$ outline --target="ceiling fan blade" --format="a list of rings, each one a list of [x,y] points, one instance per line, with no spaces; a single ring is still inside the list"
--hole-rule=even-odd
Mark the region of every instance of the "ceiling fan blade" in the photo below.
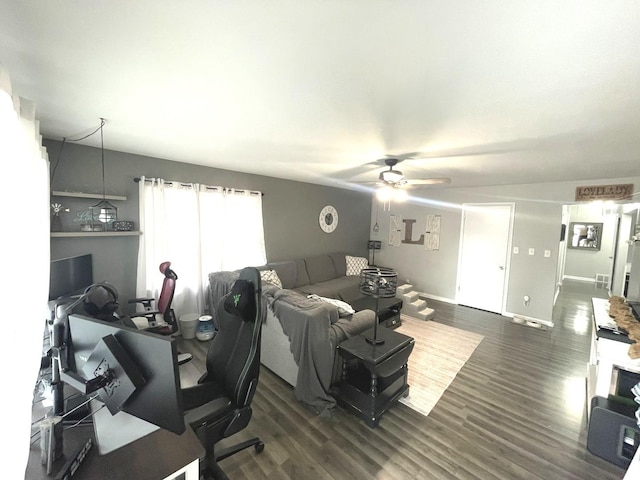
[[[489,144],[483,144],[471,145],[427,152],[416,152],[410,157],[406,157],[414,160],[425,160],[442,158],[468,157],[490,155],[499,155],[529,150],[540,144],[540,140],[536,139],[521,139],[516,141],[500,142]]]
[[[444,177],[440,178],[436,178],[414,179],[409,179],[405,180],[406,184],[410,186],[432,185],[439,184],[446,184],[451,183],[451,178]]]
[[[368,173],[381,167],[378,161],[372,161],[367,163],[343,169],[337,172],[336,173],[337,178],[347,179],[364,174]]]
[[[386,154],[385,157],[378,160],[379,163],[386,164],[386,161],[390,159],[395,159],[399,163],[405,160],[409,159],[418,158],[423,152],[405,152],[397,155],[391,154]]]
[[[351,181],[351,183],[363,185],[373,185],[380,186],[385,185],[385,182],[382,182],[378,180],[374,181]]]

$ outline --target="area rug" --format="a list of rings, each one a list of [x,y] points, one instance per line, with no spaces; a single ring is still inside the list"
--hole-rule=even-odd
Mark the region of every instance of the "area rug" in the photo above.
[[[415,341],[415,345],[408,362],[408,371],[409,395],[405,398],[401,398],[400,402],[426,416],[433,408],[480,343],[484,336],[432,321],[425,321],[402,315],[402,324],[396,328],[397,332],[413,337]]]

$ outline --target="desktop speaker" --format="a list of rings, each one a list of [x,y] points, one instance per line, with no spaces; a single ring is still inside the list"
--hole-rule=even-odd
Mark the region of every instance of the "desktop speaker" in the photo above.
[[[624,468],[628,467],[640,443],[640,432],[634,415],[635,411],[634,407],[614,400],[596,396],[591,400],[591,412],[588,430],[587,443],[587,449],[592,453],[612,463]]]

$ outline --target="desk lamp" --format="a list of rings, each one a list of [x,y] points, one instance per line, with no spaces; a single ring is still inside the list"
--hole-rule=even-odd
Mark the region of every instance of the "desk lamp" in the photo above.
[[[379,320],[378,316],[379,302],[379,298],[383,298],[394,297],[396,293],[397,283],[397,273],[391,269],[380,267],[369,267],[361,270],[359,288],[361,293],[376,299],[375,312],[375,320],[373,333],[373,337],[369,337],[365,335],[365,340],[372,345],[380,345],[384,343],[384,339],[377,339],[377,332]]]
[[[375,251],[377,250],[381,250],[381,241],[372,240],[368,240],[368,249],[373,251],[372,252],[372,258],[371,265],[375,267]]]

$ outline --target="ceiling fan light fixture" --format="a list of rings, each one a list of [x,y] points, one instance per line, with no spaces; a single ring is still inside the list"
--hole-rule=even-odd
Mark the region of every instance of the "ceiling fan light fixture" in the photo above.
[[[401,171],[390,169],[391,170],[381,171],[379,178],[380,180],[389,183],[396,183],[402,180],[404,177]]]
[[[376,195],[377,199],[382,202],[388,202],[392,200],[394,195],[394,191],[393,187],[385,186],[377,190]]]
[[[409,197],[408,193],[403,189],[390,186],[383,186],[377,190],[376,194],[376,198],[381,202],[385,203],[393,201],[398,202],[402,202],[406,201]]]
[[[393,194],[393,200],[397,202],[405,202],[408,198],[409,196],[406,190],[395,188]]]

